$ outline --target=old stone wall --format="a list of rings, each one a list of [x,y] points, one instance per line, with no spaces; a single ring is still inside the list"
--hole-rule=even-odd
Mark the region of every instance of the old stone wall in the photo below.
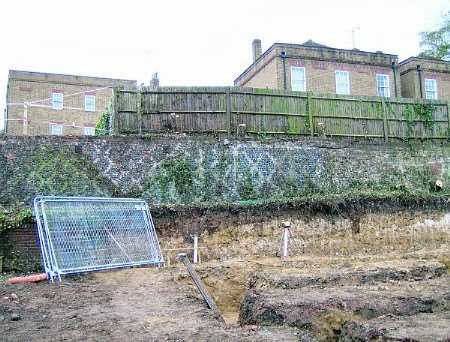
[[[182,247],[196,231],[202,236],[230,231],[232,237],[268,229],[274,237],[278,236],[278,223],[284,220],[303,220],[312,233],[323,218],[336,228],[336,222],[345,222],[345,229],[352,230],[363,221],[360,217],[367,212],[390,212],[391,217],[398,210],[431,207],[446,208],[449,193],[450,171],[450,147],[445,143],[426,144],[382,143],[366,141],[311,139],[288,141],[277,140],[245,141],[175,135],[171,136],[142,138],[132,137],[0,137],[0,205],[6,208],[29,207],[35,195],[117,196],[142,197],[149,202],[159,235],[165,248]],[[0,234],[0,254],[3,258],[3,270],[33,271],[39,268],[40,260],[34,225],[25,227],[9,229]],[[434,186],[436,180],[442,180],[443,188],[439,193]],[[331,234],[337,230],[330,227]]]
[[[322,198],[331,196],[381,194],[407,194],[416,193],[427,194],[432,191],[435,180],[441,180],[446,193],[450,179],[450,148],[446,143],[438,144],[368,143],[345,140],[329,140],[307,139],[292,141],[225,141],[214,138],[171,137],[132,138],[110,138],[16,137],[0,138],[0,203],[6,207],[29,206],[33,197],[39,194],[52,195],[83,195],[144,197],[152,206],[211,206],[215,204],[227,204],[283,202],[308,197]]]

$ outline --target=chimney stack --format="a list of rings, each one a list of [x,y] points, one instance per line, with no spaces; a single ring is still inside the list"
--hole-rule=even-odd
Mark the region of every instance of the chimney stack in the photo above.
[[[254,39],[252,43],[253,61],[254,62],[261,56],[262,52],[261,44],[261,40],[259,39]]]
[[[157,72],[156,72],[152,75],[152,79],[150,81],[150,87],[151,89],[155,89],[159,87],[159,77]]]

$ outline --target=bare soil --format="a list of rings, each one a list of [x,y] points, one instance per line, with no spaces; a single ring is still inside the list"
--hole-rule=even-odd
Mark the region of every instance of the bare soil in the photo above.
[[[175,280],[173,269],[152,269],[142,268],[98,273],[64,279],[61,285],[43,283],[27,285],[1,285],[0,290],[0,334],[2,341],[124,341],[128,340],[143,341],[268,341],[275,339],[296,341],[298,332],[288,327],[283,328],[259,327],[242,328],[237,326],[226,326],[220,323],[197,295],[190,287]]]
[[[218,305],[227,324],[221,323],[207,307],[193,285],[185,269],[174,261],[175,250],[165,257],[173,262],[171,268],[139,268],[95,273],[63,278],[62,284],[0,285],[0,340],[7,341],[307,341],[360,340],[369,340],[373,337],[392,340],[404,338],[405,334],[426,341],[432,336],[444,340],[446,332],[442,327],[450,326],[448,311],[450,284],[448,273],[450,266],[449,217],[444,220],[441,215],[394,215],[384,216],[368,214],[359,220],[361,232],[355,235],[351,232],[352,222],[346,218],[333,221],[318,218],[313,220],[293,222],[293,244],[289,246],[292,257],[283,260],[276,256],[280,243],[279,222],[222,229],[201,236],[202,255],[203,263],[195,266]],[[309,317],[306,328],[289,319],[291,313],[302,314],[297,308],[305,303],[305,288],[318,300],[327,297],[316,316]],[[257,297],[260,309],[267,307],[267,303],[275,303],[274,312],[283,308],[286,321],[271,321],[270,317],[254,319],[261,313],[249,311],[246,319],[242,313],[255,291],[263,295]],[[191,245],[183,236],[161,236],[163,248],[178,248]],[[367,302],[380,311],[370,320],[356,311],[365,312]],[[401,306],[403,311],[390,311],[390,302]],[[432,224],[423,220],[425,216],[434,220]],[[422,312],[418,304],[422,305],[428,312]],[[437,313],[429,308],[441,307]],[[352,310],[341,310],[346,306]],[[425,325],[427,329],[417,328]],[[418,322],[436,322],[427,324]]]

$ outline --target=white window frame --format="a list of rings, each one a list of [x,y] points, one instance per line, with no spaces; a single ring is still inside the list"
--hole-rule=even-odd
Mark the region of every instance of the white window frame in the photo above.
[[[301,67],[291,66],[290,72],[291,70],[291,90],[294,91],[306,91],[306,71],[305,67]],[[298,81],[294,79],[294,75],[296,71],[301,71],[303,74],[303,82]]]
[[[437,100],[438,99],[438,95],[437,80],[435,79],[424,79],[425,97],[427,99]],[[433,85],[430,89],[429,85],[431,84]]]
[[[96,99],[95,95],[87,94],[86,94],[84,98],[84,107],[85,111],[90,112],[95,112],[96,108]]]
[[[83,127],[83,135],[88,136],[94,136],[95,134],[95,127]]]
[[[52,92],[52,98],[51,96],[52,102],[52,109],[58,110],[62,110],[64,106],[64,96],[62,92]]]
[[[389,75],[387,74],[376,74],[376,79],[377,95],[381,97],[390,97],[390,82]],[[381,79],[383,79],[385,80],[387,84],[385,84],[381,85]],[[383,93],[380,92],[380,89],[383,89]]]
[[[350,95],[351,91],[349,90],[351,89],[350,84],[350,75],[349,71],[340,70],[336,70],[335,72],[335,76],[336,94],[343,95]],[[339,79],[340,76],[344,76],[345,79]],[[341,87],[345,87],[345,89],[343,88]]]
[[[59,124],[50,124],[50,134],[53,135],[62,135],[63,133],[63,125]]]

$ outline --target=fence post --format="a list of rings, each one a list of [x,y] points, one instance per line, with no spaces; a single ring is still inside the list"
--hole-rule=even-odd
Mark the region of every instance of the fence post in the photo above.
[[[381,99],[383,111],[383,129],[384,141],[387,142],[388,142],[388,130],[387,115],[387,111],[385,102],[383,98]]]
[[[448,130],[447,134],[449,141],[450,139],[450,112],[449,110],[450,102],[447,102],[447,107],[446,105],[447,110],[447,114],[448,126]]]
[[[231,94],[229,86],[226,91],[226,114],[227,126],[228,136],[230,136],[232,132],[231,113]]]
[[[120,133],[119,130],[118,117],[119,105],[118,101],[119,97],[119,89],[117,88],[113,88],[111,111],[111,116],[110,129],[111,135],[116,135]]]
[[[142,133],[142,116],[143,108],[142,104],[143,94],[142,89],[139,89],[137,95],[137,118],[138,132],[140,136]]]
[[[313,136],[314,136],[313,116],[311,105],[312,100],[311,93],[308,92],[307,99],[307,103],[306,108],[307,106],[307,111],[309,123],[310,135]]]

